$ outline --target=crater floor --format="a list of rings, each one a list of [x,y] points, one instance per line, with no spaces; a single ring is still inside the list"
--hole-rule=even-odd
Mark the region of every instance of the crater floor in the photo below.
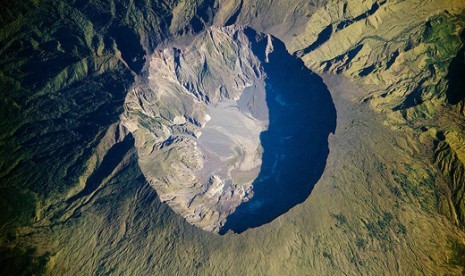
[[[141,169],[148,181],[156,190],[162,200],[189,222],[208,231],[223,233],[228,231],[241,232],[249,228],[259,226],[272,220],[307,198],[323,171],[328,153],[328,135],[335,130],[336,113],[329,93],[321,79],[304,66],[303,62],[288,53],[283,43],[270,35],[260,34],[249,28],[237,26],[211,28],[195,37],[186,47],[174,44],[155,52],[149,61],[146,78],[139,80],[127,97],[122,122],[134,135]]]

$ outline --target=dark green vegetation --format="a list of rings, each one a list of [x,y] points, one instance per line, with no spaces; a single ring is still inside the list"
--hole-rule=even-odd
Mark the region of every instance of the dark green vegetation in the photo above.
[[[452,241],[448,241],[452,244],[451,246],[453,253],[449,262],[454,266],[458,266],[463,268],[462,274],[465,274],[465,245],[459,242],[459,241],[454,240]]]
[[[420,7],[417,1],[210,1],[149,0],[145,1],[2,1],[0,16],[0,275],[61,274],[256,274],[294,275],[313,274],[453,274],[463,272],[464,255],[465,189],[464,112],[463,1],[425,1]],[[140,172],[134,150],[127,145],[132,139],[114,125],[123,111],[124,99],[136,77],[144,72],[145,59],[165,40],[184,34],[193,34],[212,24],[220,26],[234,23],[249,25],[261,32],[273,34],[283,40],[291,54],[301,53],[306,66],[318,73],[343,74],[352,81],[324,77],[337,106],[338,128],[330,140],[328,165],[309,199],[272,223],[239,235],[216,236],[192,227],[161,203]]]
[[[2,231],[0,244],[6,245],[10,243],[5,237],[5,233],[15,233],[16,228],[53,214],[55,207],[64,201],[70,188],[75,186],[79,176],[86,170],[86,164],[109,125],[117,121],[121,111],[126,91],[134,79],[134,73],[139,71],[143,62],[144,50],[141,45],[141,36],[145,30],[162,34],[165,27],[162,18],[170,10],[169,3],[155,8],[157,15],[145,11],[152,11],[146,6],[129,7],[127,3],[113,3],[110,8],[107,3],[96,1],[49,1],[33,2],[9,1],[2,9],[0,40],[0,128],[0,159],[1,219]],[[24,254],[18,254],[20,264],[36,254],[28,251]],[[9,257],[8,263],[13,265],[14,251],[8,247],[3,249]],[[33,260],[30,269],[43,269],[44,262]],[[36,205],[40,201],[47,213],[37,214]],[[158,38],[147,36],[151,41]]]
[[[45,273],[47,264],[49,260],[49,255],[48,253],[42,256],[36,257],[36,253],[34,248],[29,248],[25,250],[20,248],[4,249],[0,252],[0,273],[3,275],[39,275]]]

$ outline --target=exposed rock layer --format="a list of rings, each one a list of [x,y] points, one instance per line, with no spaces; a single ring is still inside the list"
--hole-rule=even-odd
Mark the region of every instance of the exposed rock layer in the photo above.
[[[268,112],[265,100],[265,76],[261,63],[252,50],[252,43],[259,43],[248,38],[243,27],[232,26],[224,28],[211,28],[197,37],[185,48],[174,47],[156,51],[150,58],[146,80],[141,80],[131,91],[126,99],[123,123],[135,136],[140,166],[149,183],[156,189],[161,199],[190,222],[206,230],[218,231],[228,215],[239,205],[252,196],[252,182],[259,173],[261,161],[260,133],[268,127]],[[256,50],[267,56],[272,49],[270,36],[256,34],[258,40],[268,41],[268,47]],[[248,28],[248,33],[255,33]]]
[[[121,122],[134,134],[140,166],[149,183],[155,188],[161,200],[168,203],[174,210],[193,224],[209,231],[224,233],[221,229],[230,214],[238,210],[234,215],[234,223],[228,223],[227,229],[241,232],[250,227],[257,227],[274,219],[305,200],[323,171],[328,151],[327,139],[330,132],[334,132],[336,115],[329,93],[320,78],[304,67],[302,62],[288,54],[283,43],[276,40],[269,35],[259,34],[249,28],[234,26],[219,28],[213,27],[195,37],[186,47],[179,47],[174,44],[170,47],[158,50],[151,56],[145,77],[138,81],[126,98],[125,112]]]

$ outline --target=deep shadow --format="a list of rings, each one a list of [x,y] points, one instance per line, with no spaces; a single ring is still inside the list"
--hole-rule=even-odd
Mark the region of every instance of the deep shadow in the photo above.
[[[129,133],[124,140],[112,146],[104,157],[101,163],[90,176],[87,180],[86,184],[83,190],[77,194],[67,200],[68,204],[82,197],[90,194],[96,190],[106,177],[108,177],[112,172],[120,163],[128,152],[134,145],[134,140],[133,136]]]
[[[145,52],[140,42],[140,37],[135,31],[130,28],[126,26],[120,26],[118,27],[114,27],[109,31],[110,36],[106,39],[114,39],[116,43],[118,48],[121,52],[121,55],[123,59],[134,72],[139,73],[142,69],[145,63]],[[106,45],[111,45],[111,41],[110,40],[106,41]]]
[[[465,97],[465,46],[462,46],[457,55],[451,62],[448,69],[448,74],[446,78],[449,83],[448,88],[446,92],[447,99],[449,103],[455,105],[462,101]],[[465,29],[460,36],[462,41],[465,45]]]
[[[302,61],[290,55],[282,42],[274,39],[274,52],[269,55],[270,63],[265,63],[265,55],[266,39],[259,37],[251,30],[245,31],[253,43],[254,53],[260,58],[267,76],[266,83],[266,99],[269,110],[270,123],[267,131],[261,133],[261,143],[264,150],[260,174],[254,182],[254,195],[251,200],[239,206],[234,213],[227,218],[226,224],[221,228],[220,235],[230,231],[240,233],[250,228],[257,227],[270,222],[296,205],[305,201],[323,172],[329,152],[328,143],[328,135],[336,130],[336,111],[330,93],[320,77],[305,67]]]
[[[225,24],[225,26],[229,26],[235,24],[237,21],[240,14],[242,10],[244,0],[240,0],[240,3],[237,9],[227,21]]]
[[[345,20],[337,24],[336,28],[339,31],[347,27],[356,22],[358,22],[367,18],[377,12],[379,8],[383,6],[388,1],[384,0],[383,1],[377,2],[375,2],[369,10],[362,14],[354,18]]]
[[[298,56],[302,56],[307,54],[313,51],[329,40],[331,36],[333,33],[333,25],[331,24],[323,29],[318,35],[316,41],[307,47],[300,51],[299,50]]]

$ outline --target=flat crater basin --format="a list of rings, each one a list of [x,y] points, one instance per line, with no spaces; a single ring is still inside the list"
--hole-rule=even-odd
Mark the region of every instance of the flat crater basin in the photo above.
[[[270,222],[307,198],[323,172],[329,152],[328,137],[336,128],[336,113],[330,94],[321,78],[306,67],[301,60],[289,54],[282,42],[272,36],[258,33],[248,27],[231,26],[222,28],[211,28],[188,43],[158,50],[150,60],[145,79],[136,84],[126,100],[126,110],[122,121],[135,137],[140,167],[149,183],[155,188],[161,199],[189,222],[205,230],[223,234],[230,231],[238,233]]]
[[[206,176],[216,174],[223,178],[229,179],[236,185],[247,186],[249,189],[252,182],[258,175],[262,161],[261,159],[263,150],[261,146],[260,133],[266,130],[269,122],[268,117],[268,110],[265,98],[264,82],[260,80],[257,80],[258,85],[247,87],[237,100],[226,100],[214,105],[208,106],[209,119],[205,126],[201,129],[201,135],[198,139],[198,144],[202,151],[208,158],[204,166],[202,173]]]

